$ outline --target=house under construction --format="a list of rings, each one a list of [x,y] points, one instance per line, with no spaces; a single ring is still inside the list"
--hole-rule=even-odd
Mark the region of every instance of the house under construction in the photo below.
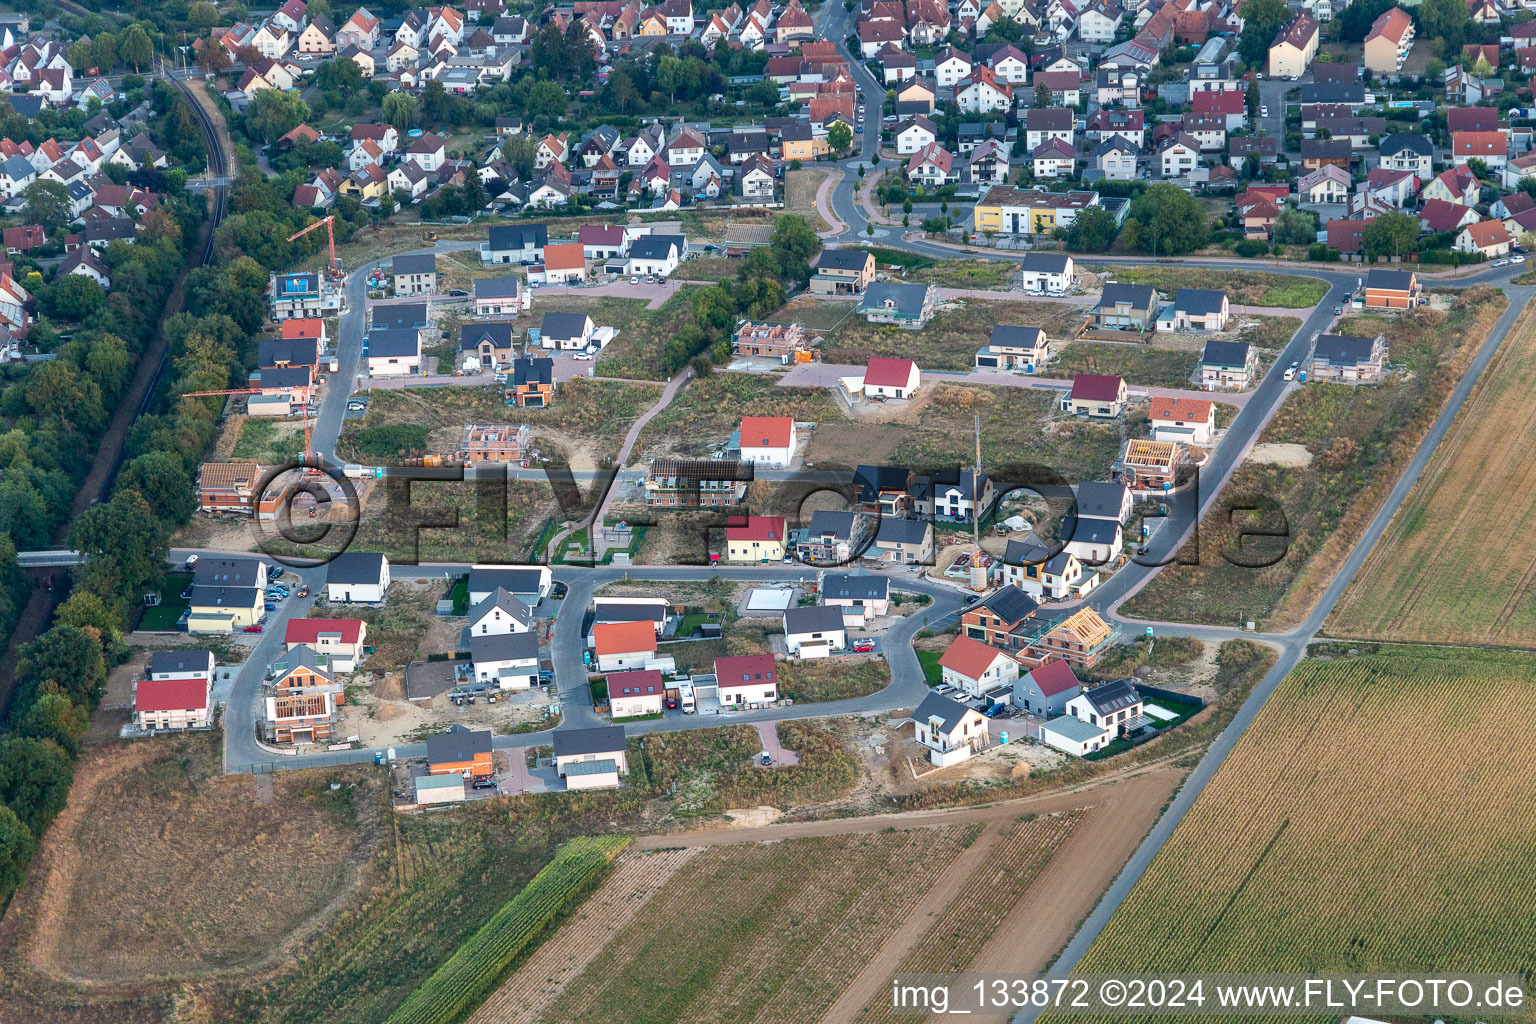
[[[467,462],[486,462],[519,463],[528,456],[529,429],[527,425],[471,425],[467,428],[457,456]]]

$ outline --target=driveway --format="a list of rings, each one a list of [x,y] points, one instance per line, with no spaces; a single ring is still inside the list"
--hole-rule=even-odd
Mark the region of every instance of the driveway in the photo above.
[[[783,767],[796,765],[800,762],[797,753],[786,750],[781,746],[777,733],[777,722],[758,722],[756,728],[762,740],[762,750],[767,752],[771,758],[771,766],[776,767]]]

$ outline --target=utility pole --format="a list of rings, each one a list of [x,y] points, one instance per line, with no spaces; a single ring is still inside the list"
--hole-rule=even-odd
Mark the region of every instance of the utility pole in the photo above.
[[[973,541],[976,549],[972,557],[971,588],[979,592],[986,588],[988,570],[982,563],[982,550],[980,544],[980,520],[982,512],[981,495],[979,489],[979,480],[981,471],[980,413],[974,416],[974,432],[975,454],[972,471]]]

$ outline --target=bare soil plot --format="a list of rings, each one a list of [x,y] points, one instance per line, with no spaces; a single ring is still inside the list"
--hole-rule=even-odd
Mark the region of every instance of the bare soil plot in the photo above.
[[[643,463],[653,456],[704,457],[723,446],[744,416],[790,416],[799,421],[834,422],[847,419],[833,394],[824,388],[780,388],[775,377],[744,373],[720,372],[688,381],[677,393],[670,404],[645,425],[635,445],[633,460]]]
[[[1129,384],[1141,386],[1187,387],[1199,359],[1198,351],[1178,351],[1144,345],[1130,345],[1114,343],[1072,342],[1061,347],[1044,373],[1049,376],[1070,377],[1079,373],[1111,374],[1124,377]]]
[[[1223,493],[1227,496],[1200,525],[1198,551],[1191,545],[1180,557],[1200,564],[1171,564],[1122,607],[1123,613],[1149,619],[1233,625],[1252,620],[1267,628],[1284,628],[1301,620],[1384,499],[1507,302],[1502,294],[1486,287],[1467,290],[1449,315],[1423,308],[1392,318],[1347,317],[1338,328],[1342,333],[1386,332],[1394,373],[1378,387],[1310,382],[1289,395],[1258,439],[1262,445],[1302,445],[1313,460],[1306,468],[1252,460],[1237,468]],[[1231,508],[1277,502],[1260,514],[1230,514]],[[1253,537],[1254,529],[1283,530],[1280,537]]]
[[[394,562],[411,563],[430,561],[494,561],[513,562],[526,560],[546,521],[561,514],[552,489],[547,482],[513,479],[502,482],[489,479],[412,481],[404,478],[387,478],[366,494],[353,550],[382,551]]]
[[[1367,657],[1305,660],[1274,693],[1085,957],[1081,971],[1377,973],[1429,972],[1446,963],[1492,965],[1529,962],[1536,948],[1528,905],[1536,822],[1523,809],[1536,778],[1527,736],[1499,725],[1512,702],[1524,700],[1535,665],[1531,656],[1485,651],[1385,647]]]
[[[958,299],[944,304],[944,309],[934,315],[923,329],[914,331],[891,326],[871,324],[855,314],[848,317],[826,337],[821,354],[827,362],[863,365],[876,356],[913,358],[921,368],[963,370],[973,366],[975,351],[987,342],[993,327],[999,324],[1038,326],[1053,338],[1063,337],[1081,323],[1081,310],[1067,303],[1023,300],[998,301],[977,299]]]
[[[816,230],[828,230],[831,226],[821,215],[815,204],[817,191],[828,176],[839,172],[817,168],[803,168],[798,170],[788,170],[785,175],[785,200],[786,210],[808,218]]]
[[[1536,563],[1530,545],[1510,542],[1529,536],[1536,523],[1536,504],[1528,499],[1536,488],[1536,388],[1536,321],[1526,314],[1501,346],[1424,473],[1335,610],[1326,627],[1332,635],[1453,643],[1531,646],[1536,643]]]
[[[257,967],[311,931],[337,903],[348,899],[359,878],[355,863],[378,829],[379,778],[358,770],[330,774],[344,783],[332,792],[320,772],[287,772],[273,780],[277,802],[264,805],[255,800],[249,777],[221,775],[218,735],[205,734],[169,740],[91,748],[82,760],[68,809],[50,830],[29,895],[37,899],[28,962],[46,975],[84,985],[190,978]]]

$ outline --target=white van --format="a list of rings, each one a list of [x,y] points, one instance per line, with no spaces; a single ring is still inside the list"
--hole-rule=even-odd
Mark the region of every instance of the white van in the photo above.
[[[679,704],[682,711],[686,714],[693,714],[696,710],[696,704],[693,687],[688,684],[681,684],[678,689],[679,691]]]
[[[1298,362],[1294,362],[1284,371],[1283,378],[1286,381],[1290,381],[1295,380],[1298,372],[1299,366]]]

